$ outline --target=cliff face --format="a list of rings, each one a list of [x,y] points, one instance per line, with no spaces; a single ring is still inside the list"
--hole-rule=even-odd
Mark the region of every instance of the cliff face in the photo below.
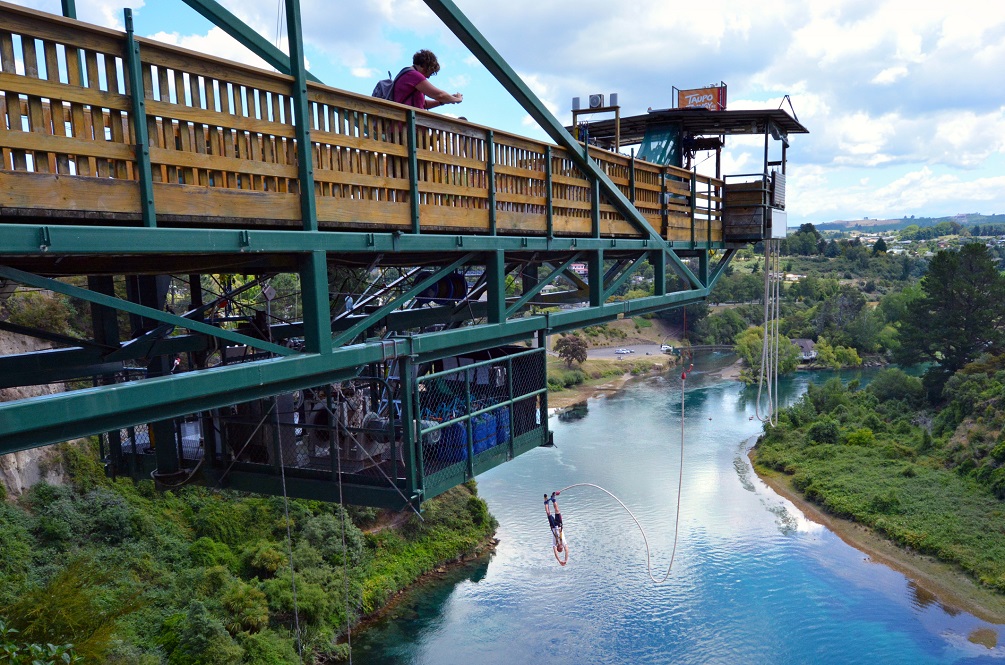
[[[61,484],[64,480],[64,474],[57,461],[58,457],[52,445],[0,456],[0,480],[8,496],[16,496],[21,494],[33,485],[43,480],[53,484]],[[47,342],[19,336],[13,336],[0,330],[0,356],[48,349],[52,346]],[[9,401],[59,392],[58,387],[48,386],[0,389],[0,402]]]

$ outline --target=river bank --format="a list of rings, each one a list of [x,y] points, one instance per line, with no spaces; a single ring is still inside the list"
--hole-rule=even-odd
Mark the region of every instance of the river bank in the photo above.
[[[555,415],[592,399],[603,398],[622,390],[631,380],[672,371],[679,371],[679,365],[665,366],[661,365],[640,375],[626,372],[617,377],[593,381],[588,381],[575,387],[548,395],[549,415]],[[742,363],[738,357],[733,363],[710,373],[710,377],[725,381],[734,381],[739,379]]]
[[[1005,597],[979,586],[968,576],[953,566],[939,561],[932,557],[915,553],[900,547],[861,524],[828,514],[815,504],[809,501],[793,487],[790,477],[757,464],[757,449],[752,447],[748,452],[755,474],[772,490],[789,501],[809,519],[826,527],[846,543],[864,553],[871,560],[891,568],[903,574],[916,585],[919,602],[933,599],[949,611],[963,610],[991,623],[1005,624]]]
[[[916,585],[919,597],[924,596],[948,608],[961,609],[992,623],[1005,624],[1005,597],[976,584],[973,579],[955,567],[930,557],[906,550],[861,524],[827,514],[793,488],[789,477],[756,464],[756,450],[752,447],[749,454],[755,473],[772,490],[792,503],[809,519],[826,527],[848,544],[862,552],[871,560],[901,572]],[[559,413],[591,399],[600,399],[620,391],[633,379],[641,377],[626,372],[620,377],[591,385],[586,384],[549,396],[549,412]],[[743,362],[738,359],[733,363],[710,373],[707,377],[724,381],[738,381]]]

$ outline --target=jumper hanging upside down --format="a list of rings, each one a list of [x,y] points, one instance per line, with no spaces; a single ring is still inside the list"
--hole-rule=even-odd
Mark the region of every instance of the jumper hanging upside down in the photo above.
[[[568,546],[564,538],[563,525],[562,516],[556,500],[560,492],[553,492],[550,498],[547,494],[544,494],[544,504],[553,538],[553,552],[557,561],[563,566],[568,562]]]

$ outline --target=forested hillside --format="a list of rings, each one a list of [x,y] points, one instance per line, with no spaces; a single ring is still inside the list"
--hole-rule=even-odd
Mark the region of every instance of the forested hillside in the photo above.
[[[376,511],[313,501],[289,500],[288,513],[282,497],[252,496],[195,487],[159,493],[150,481],[105,480],[97,463],[97,452],[64,445],[62,452],[73,483],[67,486],[37,485],[15,502],[0,502],[0,653],[15,663],[69,662],[139,664],[180,663],[299,663],[297,634],[305,662],[329,662],[344,655],[347,625],[380,608],[399,590],[440,565],[484,549],[496,525],[471,482],[424,504],[423,520],[410,513],[391,528],[383,528],[388,517]]]
[[[753,454],[758,467],[784,473],[793,488],[834,515],[865,524],[910,550],[930,554],[961,568],[986,587],[1005,593],[1005,375],[1005,278],[985,245],[971,242],[956,250],[944,250],[932,257],[921,283],[884,296],[876,309],[896,314],[886,321],[892,327],[885,348],[892,359],[905,363],[924,363],[922,378],[914,378],[895,368],[882,371],[866,388],[833,380],[821,388],[811,388],[798,404],[780,413],[777,426],[766,428]]]

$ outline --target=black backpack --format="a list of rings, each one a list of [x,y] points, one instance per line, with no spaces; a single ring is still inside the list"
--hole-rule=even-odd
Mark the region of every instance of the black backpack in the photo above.
[[[390,72],[388,70],[388,78],[378,82],[372,92],[372,96],[386,100],[393,101],[393,96],[394,86],[399,78],[406,72],[413,70],[413,66],[403,68],[392,80]]]

